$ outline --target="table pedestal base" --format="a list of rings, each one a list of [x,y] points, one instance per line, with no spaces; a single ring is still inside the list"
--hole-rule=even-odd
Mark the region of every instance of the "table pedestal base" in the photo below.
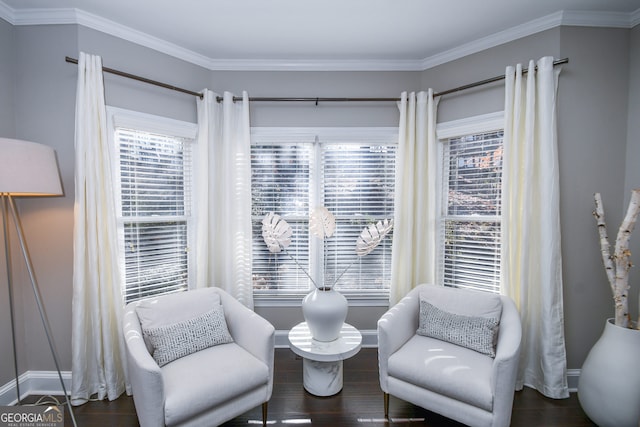
[[[331,396],[336,394],[342,390],[343,386],[343,361],[329,362],[321,362],[303,358],[303,380],[304,388],[310,393],[317,396]]]
[[[356,328],[348,324],[344,323],[337,339],[329,342],[318,341],[313,338],[306,322],[302,322],[294,327],[289,331],[288,338],[291,350],[297,355],[303,358],[303,384],[306,391],[317,396],[331,396],[340,392],[343,387],[343,361],[355,355],[361,349],[362,335]]]

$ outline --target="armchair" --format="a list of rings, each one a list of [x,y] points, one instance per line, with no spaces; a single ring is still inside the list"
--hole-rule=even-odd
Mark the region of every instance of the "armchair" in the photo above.
[[[125,309],[123,324],[128,371],[135,407],[141,426],[216,426],[262,404],[263,426],[266,422],[267,404],[272,394],[274,357],[274,328],[270,323],[247,308],[221,289],[212,287],[161,296],[128,304]],[[176,357],[172,352],[183,350],[207,335],[201,332],[212,324],[221,325],[224,330],[221,336],[232,337],[192,348],[189,354],[177,354],[177,359],[159,359],[158,341],[152,341],[162,334],[169,335],[168,350],[161,354]],[[221,304],[223,313],[215,321],[201,322],[202,316],[210,315],[212,308],[218,311]],[[171,334],[177,325],[182,325],[182,340]],[[219,339],[218,332],[213,332],[213,339]]]
[[[417,286],[404,298],[382,316],[378,322],[378,344],[380,385],[384,394],[385,418],[389,416],[389,394],[467,425],[497,427],[510,425],[521,339],[521,324],[519,314],[512,300],[507,297],[476,291],[425,284]],[[426,321],[421,308],[421,299],[425,299],[442,310],[439,325],[431,325],[435,330],[443,325],[444,335],[449,326],[446,317],[453,313],[452,317],[466,321],[481,317],[499,319],[499,324],[489,339],[496,340],[491,352],[495,351],[495,357],[458,344],[417,333]],[[466,329],[459,337],[473,345],[476,337],[470,340]]]

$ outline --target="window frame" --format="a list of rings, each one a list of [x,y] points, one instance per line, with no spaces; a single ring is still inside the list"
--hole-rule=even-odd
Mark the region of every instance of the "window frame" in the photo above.
[[[125,223],[148,222],[148,218],[135,217],[129,220],[123,215],[119,147],[115,136],[118,128],[122,128],[185,139],[191,144],[191,156],[195,154],[198,128],[198,124],[116,107],[107,106],[107,133],[112,165],[114,195],[116,210],[116,218],[118,241],[118,262],[120,266],[121,282],[122,287],[121,294],[123,305],[138,299],[126,300],[126,282]],[[190,197],[189,215],[183,215],[187,228],[187,244],[188,248],[187,263],[187,289],[193,289],[195,282],[195,214],[194,197]],[[195,191],[195,164],[192,162],[191,193]],[[175,216],[159,216],[153,220],[160,222]]]
[[[360,143],[388,145],[398,143],[398,127],[251,127],[251,144],[288,143],[316,143],[320,141],[327,144],[338,143],[356,144]],[[254,305],[258,307],[280,307],[299,306],[300,300],[314,288],[312,284],[307,291],[282,293],[269,295],[265,292],[254,292]],[[352,306],[384,306],[388,305],[389,290],[381,290],[377,292],[340,291],[345,295]],[[314,256],[310,251],[310,274],[318,268],[322,263],[323,242],[317,239],[312,239],[309,244],[316,251]],[[320,184],[319,176],[315,176],[316,180],[311,191],[310,206],[318,206],[321,199],[322,190],[318,188]],[[312,174],[319,174],[319,156],[316,156],[316,162],[311,166],[313,170]]]
[[[444,194],[445,168],[445,141],[450,139],[473,134],[479,134],[504,130],[504,111],[493,112],[436,124],[436,138],[438,142],[438,168],[437,172],[438,180],[436,184],[439,192],[436,209],[438,214],[436,223],[438,252],[437,257],[437,282],[450,287],[444,280],[444,258],[445,254],[444,233],[444,223],[450,216],[446,214],[447,210],[448,195]],[[501,231],[503,227],[503,219],[501,211],[499,215],[487,216],[484,222],[491,221],[500,222]],[[462,220],[485,218],[474,215],[457,215]],[[501,186],[504,186],[504,175],[501,179]],[[498,265],[498,277],[502,266]],[[500,284],[498,288],[496,293],[500,293]],[[500,238],[497,246],[501,246]]]

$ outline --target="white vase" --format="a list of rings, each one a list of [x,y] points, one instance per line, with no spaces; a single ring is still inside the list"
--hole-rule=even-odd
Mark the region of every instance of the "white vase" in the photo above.
[[[583,365],[579,379],[578,392],[578,399],[586,415],[596,424],[601,427],[638,427],[640,423],[640,370],[638,364],[640,353],[640,330],[629,329],[614,325],[613,319],[608,319],[602,335],[590,351]]]
[[[315,340],[327,342],[336,340],[339,336],[340,331],[346,318],[348,310],[348,302],[344,296],[332,288],[317,288],[306,296],[302,302],[302,307],[303,315],[312,335]]]

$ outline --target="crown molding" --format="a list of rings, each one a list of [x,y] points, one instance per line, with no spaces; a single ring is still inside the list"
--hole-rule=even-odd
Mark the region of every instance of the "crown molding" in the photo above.
[[[136,44],[149,48],[185,61],[200,66],[210,69],[210,58],[148,34],[131,28],[118,23],[81,10],[76,10],[77,19],[76,23],[85,27],[111,35]]]
[[[424,70],[506,43],[544,31],[560,26],[610,27],[617,28],[631,28],[640,23],[640,8],[632,13],[566,11],[560,11],[509,29],[498,32],[491,35],[423,59],[421,68]]]
[[[77,9],[69,8],[49,9],[45,8],[33,8],[35,9],[13,10],[13,20],[12,24],[17,26],[26,25],[53,25],[76,24],[78,23],[77,15],[78,11]]]
[[[2,19],[11,24],[13,24],[13,16],[14,12],[12,8],[11,8],[2,1],[0,0],[0,19]]]
[[[334,59],[322,60],[290,59],[253,59],[211,58],[161,39],[78,9],[31,9],[19,10],[13,9],[0,0],[0,17],[13,25],[77,24],[138,44],[213,71],[422,71],[520,38],[563,25],[574,26],[632,28],[640,23],[640,9],[631,13],[601,12],[560,11],[496,33],[422,59],[409,60],[377,59],[349,60]]]
[[[512,28],[498,32],[486,37],[481,38],[446,51],[437,54],[422,60],[422,69],[424,70],[474,54],[499,45],[559,26],[562,22],[562,12],[557,12]]]
[[[265,60],[243,59],[210,59],[208,68],[212,70],[243,71],[422,71],[422,60],[408,60],[400,59],[396,60],[384,59],[344,60],[337,59],[317,60],[295,59],[271,59]]]
[[[639,13],[640,9],[639,9],[632,13],[612,12],[595,12],[573,11],[564,11],[562,14],[562,25],[573,26],[602,27],[619,28],[624,28],[629,29],[633,27],[632,22],[632,16]]]
[[[635,11],[631,13],[630,21],[631,25],[631,28],[633,28],[639,24],[640,24],[640,8]]]

